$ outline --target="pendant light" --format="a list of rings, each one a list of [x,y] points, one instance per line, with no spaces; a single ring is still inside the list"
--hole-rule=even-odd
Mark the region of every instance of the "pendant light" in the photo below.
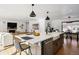
[[[68,16],[69,20],[71,17],[72,16]]]
[[[49,19],[48,15],[47,16],[45,20],[50,20],[50,17]],[[48,12],[47,10],[47,14],[49,13]]]
[[[32,4],[32,13],[31,11],[30,17],[36,17],[36,15],[34,11],[33,12],[33,8],[34,4]]]

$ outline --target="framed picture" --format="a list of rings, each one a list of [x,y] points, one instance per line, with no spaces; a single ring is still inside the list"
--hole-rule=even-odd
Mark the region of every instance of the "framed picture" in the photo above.
[[[39,24],[33,24],[32,26],[34,30],[39,30]]]

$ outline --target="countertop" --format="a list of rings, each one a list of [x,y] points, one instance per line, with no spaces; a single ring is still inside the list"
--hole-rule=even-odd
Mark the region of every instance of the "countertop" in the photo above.
[[[44,35],[36,36],[32,35],[28,35],[24,34],[14,36],[22,40],[23,41],[25,41],[25,40],[20,37],[27,37],[25,36],[31,37],[34,39],[26,40],[26,42],[28,42],[32,44],[38,43],[47,39],[52,38],[54,39],[52,40],[55,40],[61,36],[59,35],[63,33],[61,32],[51,32],[53,33],[49,33]]]

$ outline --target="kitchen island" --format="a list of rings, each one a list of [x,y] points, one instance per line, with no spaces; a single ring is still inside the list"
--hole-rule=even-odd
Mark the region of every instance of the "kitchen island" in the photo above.
[[[58,50],[63,44],[63,33],[61,32],[51,32],[53,33],[49,33],[44,35],[37,36],[31,35],[24,35],[26,34],[22,35],[17,35],[16,37],[22,40],[22,41],[26,41],[26,44],[28,41],[28,43],[36,45],[35,44],[37,45],[39,42],[41,47],[40,48],[41,51],[40,54],[45,55],[51,55],[55,54]],[[30,37],[34,39],[25,40],[21,37]],[[38,50],[38,48],[37,50],[37,46],[35,52],[36,50],[36,55]]]
[[[44,55],[55,55],[58,51],[63,45],[64,41],[63,33],[62,33],[55,32],[47,35],[48,37],[51,36],[50,38],[46,38],[46,40],[42,41],[41,44],[41,54]]]

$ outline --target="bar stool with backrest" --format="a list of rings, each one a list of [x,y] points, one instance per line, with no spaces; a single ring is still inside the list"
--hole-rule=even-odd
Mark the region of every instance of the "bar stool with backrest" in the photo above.
[[[26,44],[19,39],[20,38],[14,37],[14,45],[16,49],[16,52],[19,52],[21,56],[21,52],[24,51],[27,55],[27,50],[26,52],[27,48],[29,52],[32,56],[31,50],[31,47],[27,44]]]
[[[72,42],[72,33],[68,28],[68,31],[66,33],[66,39],[69,37],[71,40]]]

